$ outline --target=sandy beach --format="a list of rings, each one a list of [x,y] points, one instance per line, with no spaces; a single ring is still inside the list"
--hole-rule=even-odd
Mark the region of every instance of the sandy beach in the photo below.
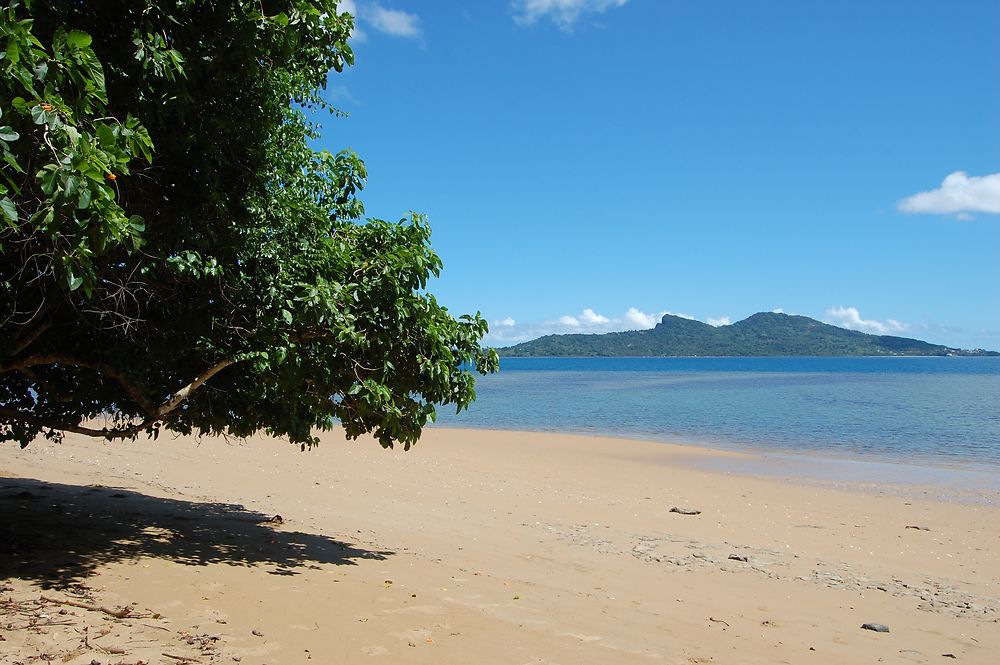
[[[110,444],[71,435],[60,445],[38,440],[24,451],[8,444],[0,449],[0,663],[321,663],[881,663],[995,663],[1000,652],[1000,511],[994,502],[954,502],[918,492],[881,491],[876,482],[862,488],[738,474],[738,453],[647,442],[534,433],[433,429],[409,452],[383,450],[370,439],[346,443],[338,433],[326,434],[319,448],[304,453],[280,441],[177,438]],[[890,633],[861,629],[864,623],[885,624]]]

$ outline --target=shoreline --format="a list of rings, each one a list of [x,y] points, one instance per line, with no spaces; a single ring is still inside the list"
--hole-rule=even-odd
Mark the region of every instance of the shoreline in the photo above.
[[[549,435],[616,440],[625,445],[634,442],[650,443],[687,450],[695,460],[705,454],[709,460],[715,453],[732,456],[728,465],[695,462],[692,468],[749,477],[810,481],[833,484],[851,484],[861,476],[866,484],[883,484],[890,487],[939,490],[952,489],[959,483],[966,493],[988,496],[988,502],[1000,505],[1000,464],[962,460],[953,461],[928,457],[906,460],[856,453],[837,454],[832,451],[757,446],[749,443],[715,440],[693,441],[676,438],[584,431],[544,430],[465,427],[450,422],[446,425],[434,424],[427,429],[434,430]]]
[[[938,662],[948,652],[967,663],[992,663],[1000,646],[1000,508],[960,503],[705,470],[697,463],[742,463],[749,456],[729,451],[587,436],[434,428],[410,452],[382,450],[371,438],[347,443],[339,432],[323,433],[320,447],[304,454],[285,442],[256,436],[242,442],[184,437],[111,444],[69,435],[63,445],[38,440],[26,449],[0,448],[0,587],[10,606],[48,623],[43,632],[0,629],[0,661],[25,654],[65,655],[70,665],[108,660],[108,653],[81,643],[80,631],[89,626],[93,644],[126,651],[109,662],[163,662],[163,652],[209,663],[269,663],[362,662],[374,657],[384,663],[752,663]],[[135,618],[114,619],[102,612],[43,603],[38,595],[111,608],[131,607]],[[887,635],[860,629],[866,621],[890,625]]]

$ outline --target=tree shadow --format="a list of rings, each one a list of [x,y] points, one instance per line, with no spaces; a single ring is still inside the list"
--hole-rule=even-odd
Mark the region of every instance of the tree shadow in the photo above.
[[[268,566],[271,574],[294,575],[304,568],[315,568],[323,564],[355,565],[358,559],[383,560],[395,552],[369,550],[322,535],[294,531],[270,521],[270,517],[235,504],[194,502],[149,496],[130,490],[110,487],[66,485],[21,478],[0,478],[0,579],[11,577],[34,581],[46,588],[66,588],[80,583],[101,565],[150,556],[186,565],[199,566],[218,564],[241,566]]]

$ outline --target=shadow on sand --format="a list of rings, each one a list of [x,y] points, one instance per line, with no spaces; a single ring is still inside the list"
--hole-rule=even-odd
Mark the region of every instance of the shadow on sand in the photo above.
[[[268,521],[270,517],[233,504],[193,502],[149,496],[129,490],[108,487],[64,485],[23,478],[0,478],[0,580],[11,577],[34,581],[46,588],[64,588],[80,583],[100,565],[150,556],[197,567],[212,564],[269,567],[272,574],[295,575],[299,569],[327,564],[355,566],[358,559],[384,559],[394,552],[368,550],[325,536],[294,531]]]

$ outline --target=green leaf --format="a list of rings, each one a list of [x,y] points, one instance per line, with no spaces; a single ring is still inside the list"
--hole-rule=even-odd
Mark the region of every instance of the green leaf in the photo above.
[[[89,186],[83,186],[80,190],[77,202],[77,209],[84,209],[88,208],[91,202],[92,193]]]
[[[113,147],[116,143],[116,139],[112,128],[106,124],[97,124],[95,129],[99,143],[105,149]]]
[[[75,275],[71,270],[67,271],[66,280],[70,291],[74,291],[78,289],[83,283],[83,278]]]
[[[287,324],[291,324],[293,320],[293,316],[291,312],[285,309],[281,309],[281,314],[282,318]]]
[[[145,231],[145,224],[142,216],[134,215],[129,218],[129,227],[139,234]]]
[[[63,194],[67,199],[72,198],[77,190],[79,180],[76,176],[70,175],[63,180]]]
[[[66,34],[65,41],[67,45],[79,49],[88,48],[92,42],[92,37],[86,32],[76,30],[72,30]]]
[[[35,124],[40,125],[48,123],[52,116],[51,112],[45,111],[40,105],[36,105],[31,108],[31,117]]]
[[[0,210],[2,210],[4,216],[9,222],[16,223],[18,219],[18,214],[15,205],[9,198],[6,197],[0,200]]]
[[[42,191],[48,196],[52,196],[56,189],[58,177],[58,170],[56,166],[48,165],[39,173],[39,181]]]
[[[4,152],[4,161],[19,173],[24,173],[23,169],[17,161],[13,154],[8,152]]]
[[[20,59],[20,52],[18,42],[14,39],[10,39],[6,51],[6,57],[11,63],[16,65]]]
[[[12,127],[8,126],[0,126],[0,140],[11,142],[16,140],[20,138],[19,132],[14,131]]]

